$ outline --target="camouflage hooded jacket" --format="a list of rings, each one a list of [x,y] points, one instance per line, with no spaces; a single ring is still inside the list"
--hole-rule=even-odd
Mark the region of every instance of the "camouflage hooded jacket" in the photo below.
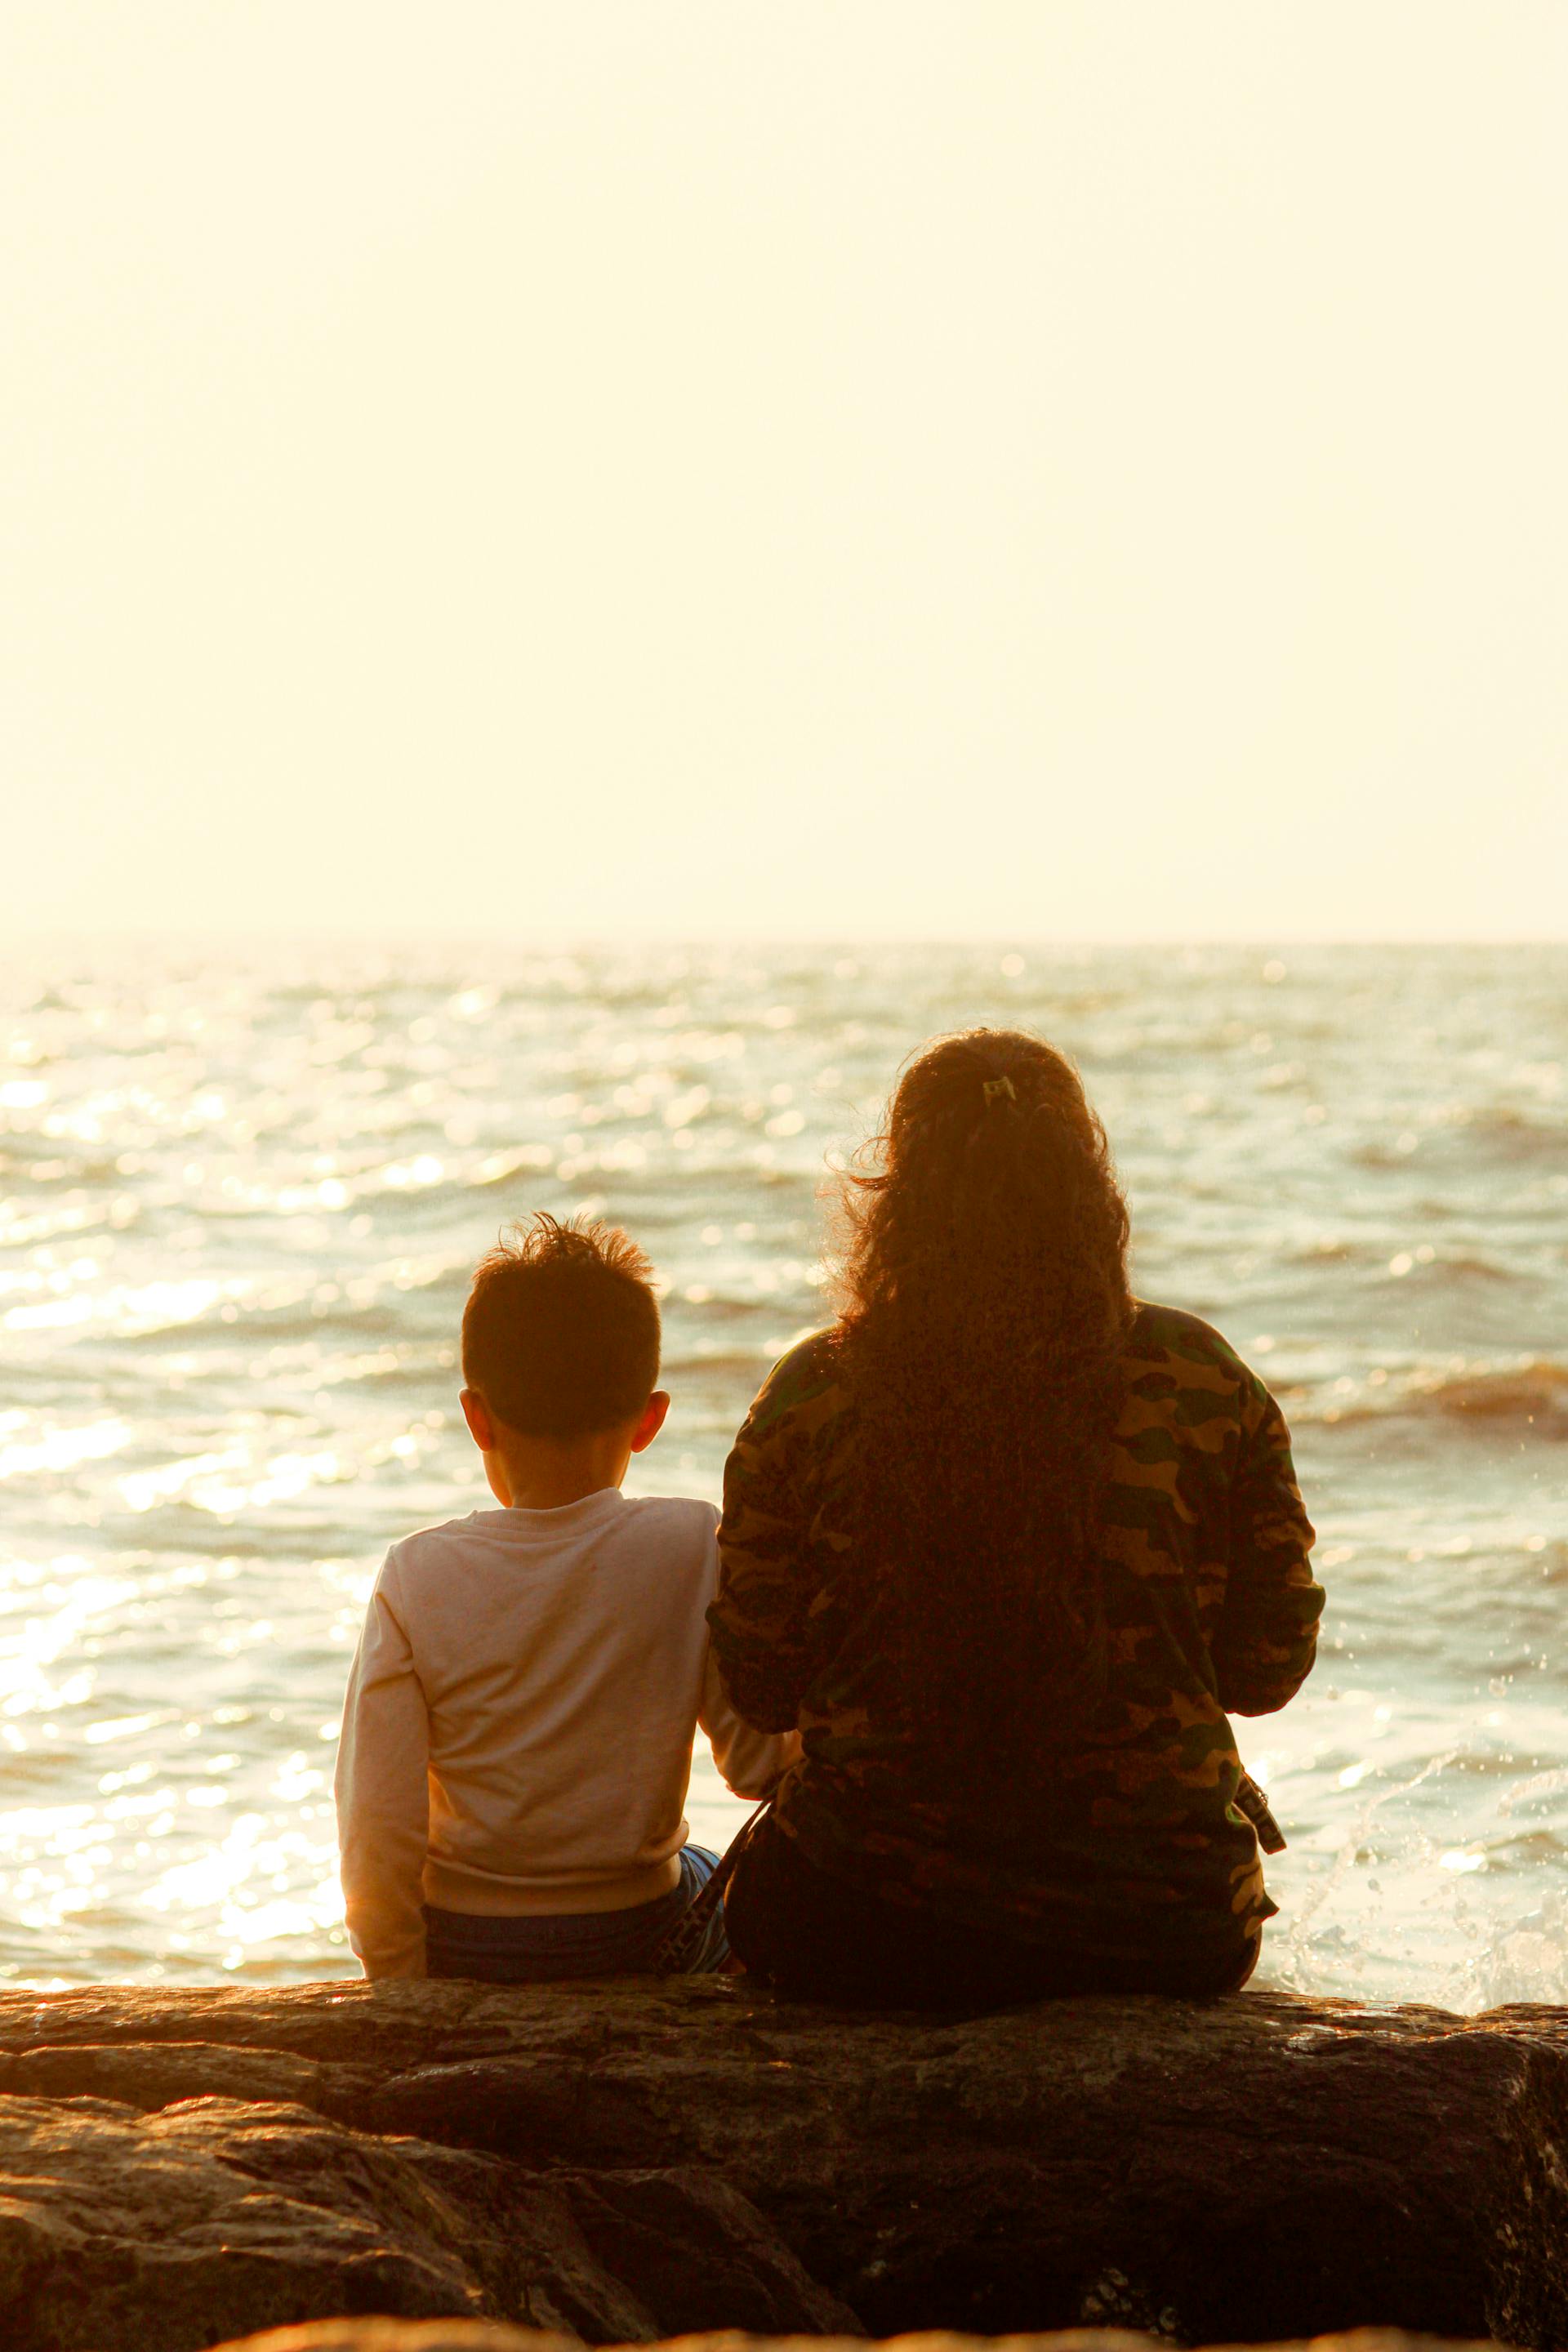
[[[1001,1763],[910,1718],[877,1605],[878,1586],[847,1534],[852,1404],[827,1334],[804,1341],[781,1360],[756,1398],[726,1465],[719,1594],[708,1615],[720,1671],[737,1711],[763,1730],[802,1729],[805,1754],[779,1791],[775,1818],[816,1865],[906,1904],[959,1911],[976,1925],[1095,1953],[1141,1950],[1153,1935],[1212,1951],[1253,1935],[1277,1907],[1265,1892],[1255,1832],[1236,1801],[1241,1766],[1227,1712],[1256,1716],[1283,1707],[1310,1671],[1323,1596],[1308,1566],[1313,1536],[1294,1476],[1286,1423],[1265,1386],[1210,1326],[1179,1310],[1142,1304],[1131,1330],[1099,1546],[1110,1641],[1106,1700],[1072,1745],[1042,1747],[1048,1762],[1024,1791]]]

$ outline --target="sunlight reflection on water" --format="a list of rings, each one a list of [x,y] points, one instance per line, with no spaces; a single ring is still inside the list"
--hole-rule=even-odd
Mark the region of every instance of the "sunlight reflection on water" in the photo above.
[[[1078,1055],[1109,1123],[1134,1210],[1139,1287],[1216,1319],[1286,1402],[1331,1598],[1320,1672],[1287,1714],[1240,1727],[1291,1842],[1268,1875],[1280,1904],[1266,1969],[1293,1984],[1452,2002],[1566,1995],[1568,1480],[1568,1121],[1563,1089],[1568,961],[1562,950],[649,950],[568,956],[319,947],[271,951],[76,951],[4,967],[10,1075],[0,1077],[0,1313],[11,1376],[0,1412],[0,1967],[12,1980],[293,1979],[345,1969],[329,1785],[339,1696],[365,1591],[388,1539],[481,1500],[479,1469],[456,1416],[456,1330],[468,1270],[503,1220],[534,1207],[610,1209],[644,1240],[665,1276],[669,1433],[637,1469],[644,1490],[714,1494],[727,1441],[770,1360],[823,1315],[818,1191],[826,1157],[858,1139],[899,1059],[927,1034],[976,1018],[1028,1022]],[[689,1811],[695,1835],[721,1845],[741,1814],[700,1754]]]

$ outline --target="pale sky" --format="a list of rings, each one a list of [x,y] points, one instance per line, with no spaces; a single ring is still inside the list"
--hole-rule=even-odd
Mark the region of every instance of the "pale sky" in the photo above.
[[[1554,0],[6,0],[0,24],[0,738],[12,926],[873,936],[1500,938],[1568,934],[1568,7]]]

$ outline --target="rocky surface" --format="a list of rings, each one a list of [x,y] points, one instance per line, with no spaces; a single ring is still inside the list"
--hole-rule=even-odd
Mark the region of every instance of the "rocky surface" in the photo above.
[[[328,2322],[274,2331],[216,2348],[214,2352],[567,2352],[567,2340],[500,2326],[469,2322],[411,2323],[384,2320]],[[1162,2340],[1126,2331],[1074,2330],[1047,2335],[982,2337],[934,2332],[895,2339],[900,2352],[1157,2352]],[[1492,2347],[1458,2346],[1446,2339],[1413,2336],[1392,2330],[1371,2329],[1316,2339],[1312,2345],[1279,2345],[1266,2352],[1492,2352]],[[760,2337],[724,2334],[679,2339],[679,2352],[889,2352],[889,2347],[867,2347],[861,2338]],[[1235,2347],[1226,2352],[1265,2352],[1265,2347]]]
[[[944,2326],[993,2334],[1100,2323],[1195,2344],[1294,2339],[1369,2323],[1543,2347],[1568,2341],[1568,2011],[1518,2008],[1474,2019],[1248,1992],[1206,2009],[1150,2000],[1082,2001],[942,2022],[851,2018],[781,2005],[731,1979],[545,1989],[333,1983],[281,1991],[109,1990],[0,1996],[0,2297],[6,2352],[186,2352],[268,2326],[344,2314],[513,2320],[605,2344],[725,2328],[840,2336]],[[366,2348],[364,2331],[318,2343]]]
[[[95,2098],[0,2098],[0,2307],[5,2352],[193,2352],[220,2336],[321,2314],[502,2315],[580,2341],[639,2341],[721,2322],[773,2330],[855,2331],[855,2314],[811,2280],[775,2232],[723,2179],[679,2168],[542,2175],[496,2158],[417,2139],[359,2135],[301,2106],[209,2097],[184,2099],[153,2115]]]

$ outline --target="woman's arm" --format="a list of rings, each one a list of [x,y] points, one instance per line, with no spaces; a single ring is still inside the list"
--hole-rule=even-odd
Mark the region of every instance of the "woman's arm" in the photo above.
[[[1313,1664],[1324,1591],[1312,1577],[1309,1558],[1314,1537],[1294,1474],[1289,1433],[1280,1408],[1258,1381],[1244,1410],[1240,1448],[1232,1494],[1232,1538],[1226,1603],[1212,1650],[1220,1704],[1229,1712],[1253,1717],[1282,1708],[1302,1685]]]
[[[769,1794],[782,1776],[800,1757],[800,1738],[795,1729],[780,1734],[760,1730],[742,1718],[727,1695],[711,1645],[706,1664],[699,1724],[710,1741],[717,1769],[731,1794],[752,1801]]]
[[[723,1510],[719,1533],[720,1567],[718,1597],[708,1612],[713,1651],[721,1682],[738,1715],[759,1729],[781,1733],[795,1729],[803,1697],[822,1660],[813,1612],[820,1592],[806,1538],[811,1511],[803,1488],[810,1445],[795,1404],[776,1372],[758,1396],[734,1444],[725,1469]]]

